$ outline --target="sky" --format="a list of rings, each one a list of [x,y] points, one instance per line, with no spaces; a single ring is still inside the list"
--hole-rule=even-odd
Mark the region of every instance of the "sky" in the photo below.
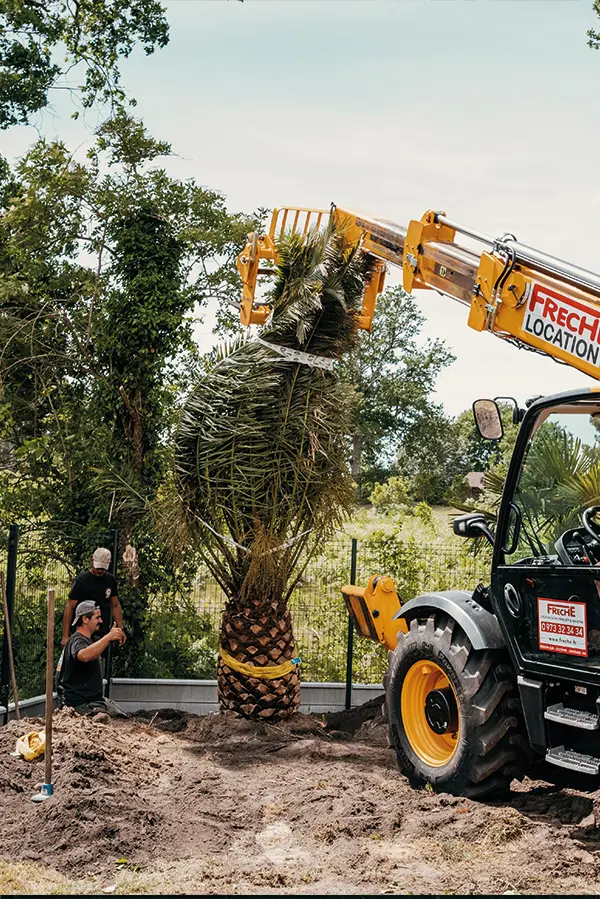
[[[138,102],[136,111],[156,137],[170,141],[177,156],[167,161],[168,173],[223,191],[231,212],[286,205],[326,207],[332,202],[405,225],[431,208],[444,210],[451,219],[494,236],[510,231],[521,241],[591,270],[599,270],[600,201],[600,52],[587,48],[587,28],[600,26],[590,0],[244,0],[166,0],[171,39],[168,47],[148,58],[138,51],[121,66],[123,83]],[[426,321],[424,336],[444,338],[458,359],[440,378],[435,398],[451,414],[458,414],[480,396],[513,395],[521,402],[530,396],[595,384],[586,375],[467,328],[467,308],[430,290],[414,294]],[[36,124],[44,134],[84,147],[103,114],[91,111],[82,123],[69,120],[70,110],[61,100],[53,117],[47,114]],[[38,136],[31,126],[0,133],[0,151],[12,159],[20,155]],[[203,348],[211,345],[211,310],[196,335]],[[391,268],[387,283],[400,284],[400,271]]]

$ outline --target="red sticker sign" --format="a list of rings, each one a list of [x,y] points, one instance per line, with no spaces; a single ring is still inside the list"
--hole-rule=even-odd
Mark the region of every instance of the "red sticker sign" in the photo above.
[[[586,606],[583,602],[554,600],[543,598],[538,598],[538,624],[539,648],[543,650],[577,656],[588,657]]]
[[[560,348],[572,356],[583,360],[595,366],[600,366],[600,314],[598,310],[577,301],[558,292],[542,286],[536,283],[529,298],[522,326],[523,331],[533,335],[551,346]]]

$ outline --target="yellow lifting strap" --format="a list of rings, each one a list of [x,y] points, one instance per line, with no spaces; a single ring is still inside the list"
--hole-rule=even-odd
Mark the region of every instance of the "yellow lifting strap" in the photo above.
[[[234,658],[220,646],[219,652],[222,660],[229,668],[252,677],[270,680],[280,678],[290,673],[301,661],[299,657],[293,659],[285,662],[279,665],[265,666],[260,667],[238,661]]]

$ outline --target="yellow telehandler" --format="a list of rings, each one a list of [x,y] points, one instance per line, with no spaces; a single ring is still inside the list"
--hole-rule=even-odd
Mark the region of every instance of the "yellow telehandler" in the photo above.
[[[483,514],[469,513],[455,518],[454,533],[462,537],[482,537],[494,545],[489,584],[413,597],[399,597],[392,577],[375,574],[364,588],[349,584],[342,592],[358,633],[383,645],[388,652],[385,709],[391,742],[401,771],[416,783],[427,783],[437,790],[475,797],[497,794],[539,762],[548,780],[567,774],[586,777],[591,785],[600,775],[600,526],[595,516],[600,515],[600,387],[593,387],[532,399],[521,409],[515,401],[513,417],[520,425],[493,532]],[[373,273],[364,295],[357,327],[371,329],[378,294],[383,290],[387,263],[402,267],[404,289],[433,289],[468,306],[468,326],[554,358],[600,381],[600,276],[524,245],[508,234],[496,239],[450,220],[443,212],[430,211],[405,227],[333,206],[328,210],[289,208],[275,210],[268,233],[251,235],[237,262],[243,283],[240,320],[247,325],[265,323],[271,309],[256,299],[257,279],[272,272],[280,233],[291,230],[305,235],[332,217],[345,239],[375,257]],[[480,399],[472,404],[479,434],[494,441],[502,438],[503,426],[496,400]],[[479,252],[456,241],[457,234],[484,248]],[[557,479],[557,468],[573,472],[567,479]]]

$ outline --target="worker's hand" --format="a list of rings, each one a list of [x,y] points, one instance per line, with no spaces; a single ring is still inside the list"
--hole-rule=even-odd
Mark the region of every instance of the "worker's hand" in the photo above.
[[[108,635],[110,642],[118,641],[122,645],[125,641],[126,637],[124,631],[115,624],[112,627]]]
[[[67,636],[63,636],[61,639],[61,646],[63,647],[67,644],[69,637],[67,634]]]

